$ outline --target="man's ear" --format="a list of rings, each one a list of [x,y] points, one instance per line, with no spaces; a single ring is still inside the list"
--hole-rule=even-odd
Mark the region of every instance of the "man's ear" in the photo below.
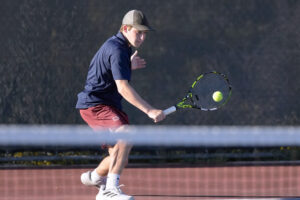
[[[126,25],[123,26],[123,30],[126,34],[128,31],[128,26]]]

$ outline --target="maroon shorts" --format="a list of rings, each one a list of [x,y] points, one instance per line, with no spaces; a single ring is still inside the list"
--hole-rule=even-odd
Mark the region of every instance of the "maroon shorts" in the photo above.
[[[120,126],[129,124],[129,122],[127,114],[117,109],[112,106],[104,105],[101,104],[94,107],[91,107],[87,109],[80,109],[80,114],[83,119],[89,126],[95,130],[99,129],[108,128],[115,128],[120,127]]]

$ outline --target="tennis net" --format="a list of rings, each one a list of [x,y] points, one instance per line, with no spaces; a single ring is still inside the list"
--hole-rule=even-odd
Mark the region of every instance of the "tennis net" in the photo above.
[[[244,127],[226,126],[130,126],[124,132],[112,133],[106,130],[94,131],[85,126],[0,126],[0,200],[38,200],[82,199],[94,199],[98,189],[84,186],[80,181],[80,174],[96,167],[101,158],[107,155],[107,151],[101,148],[101,143],[113,144],[118,140],[126,140],[134,145],[129,160],[129,164],[123,173],[120,180],[125,186],[123,191],[134,196],[136,200],[185,199],[219,199],[272,198],[276,199],[295,198],[300,197],[300,128],[291,126],[270,127],[266,126],[248,126]]]

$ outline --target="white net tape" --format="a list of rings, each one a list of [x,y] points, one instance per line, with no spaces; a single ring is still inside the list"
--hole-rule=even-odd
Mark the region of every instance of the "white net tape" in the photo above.
[[[62,126],[16,126],[12,125],[6,126],[4,125],[0,127],[0,145],[4,146],[17,145],[29,145],[33,146],[46,145],[98,145],[102,143],[115,143],[116,140],[124,140],[136,145],[149,145],[154,146],[159,145],[178,146],[246,146],[300,146],[300,127],[286,126],[210,126],[127,126],[126,131],[116,132],[110,132],[109,130],[95,131],[86,126],[72,126],[68,125]]]

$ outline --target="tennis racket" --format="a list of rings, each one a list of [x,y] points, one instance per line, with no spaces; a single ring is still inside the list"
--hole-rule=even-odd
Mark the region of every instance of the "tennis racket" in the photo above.
[[[227,103],[230,98],[232,91],[232,89],[228,79],[224,74],[219,73],[215,71],[211,71],[213,72],[208,72],[200,75],[192,85],[186,97],[182,101],[171,107],[163,111],[165,115],[171,114],[179,109],[188,108],[193,108],[200,109],[204,111],[211,111],[216,110],[223,106]],[[216,91],[219,95],[217,100],[213,96]]]

